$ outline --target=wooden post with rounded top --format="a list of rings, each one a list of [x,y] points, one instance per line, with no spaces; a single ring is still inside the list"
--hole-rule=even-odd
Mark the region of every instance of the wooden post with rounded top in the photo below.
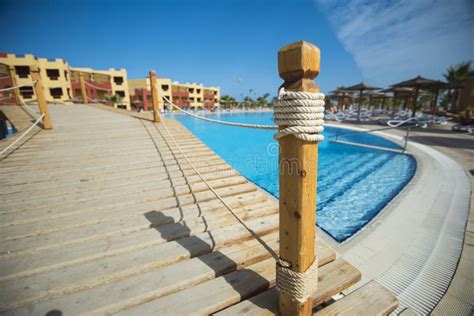
[[[48,108],[44,95],[43,87],[41,81],[39,69],[37,66],[31,66],[30,68],[32,79],[34,82],[34,89],[36,96],[40,113],[44,114],[43,121],[43,125],[44,129],[52,129],[52,125],[51,118],[49,113]]]
[[[83,73],[79,72],[79,80],[80,84],[81,94],[83,101],[84,104],[88,104],[89,102],[87,94],[85,82],[84,78]]]
[[[298,139],[292,135],[288,135],[279,139],[279,180],[280,186],[279,209],[280,228],[279,232],[280,244],[280,258],[291,264],[291,270],[298,272],[305,272],[312,264],[316,257],[314,251],[315,247],[316,201],[318,143]],[[282,47],[278,53],[278,63],[279,75],[284,81],[283,87],[286,91],[305,92],[320,92],[313,79],[319,74],[320,64],[320,49],[308,42],[300,41]],[[279,311],[281,315],[311,315],[313,302],[311,297],[303,304],[293,300],[287,295],[280,292],[279,297]],[[280,125],[280,129],[285,127]]]
[[[17,86],[16,88],[17,84],[15,73],[16,74],[14,66],[10,66],[8,67],[9,71],[9,76],[11,80],[12,86],[12,87],[16,87],[14,90],[15,101],[16,105],[21,105],[21,102],[19,89]]]
[[[154,122],[155,122],[159,123],[161,120],[159,110],[158,102],[159,102],[158,98],[158,94],[156,78],[156,74],[154,70],[150,70],[149,74],[150,78],[150,82],[152,97],[152,102],[153,112]]]

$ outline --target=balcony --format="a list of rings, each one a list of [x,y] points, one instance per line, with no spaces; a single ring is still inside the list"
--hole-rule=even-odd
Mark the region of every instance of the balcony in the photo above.
[[[174,100],[173,103],[178,106],[182,108],[189,108],[189,102],[182,100],[177,99],[179,100]]]
[[[172,91],[172,96],[175,97],[182,97],[187,98],[189,97],[189,93],[187,91],[183,91],[175,90],[177,91]]]
[[[208,93],[204,93],[203,98],[204,96],[204,99],[214,100],[215,96],[214,94]]]

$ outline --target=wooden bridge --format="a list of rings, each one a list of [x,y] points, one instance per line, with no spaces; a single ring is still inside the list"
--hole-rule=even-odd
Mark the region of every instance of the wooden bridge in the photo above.
[[[54,310],[67,314],[150,313],[161,314],[239,314],[276,312],[278,295],[275,289],[275,263],[268,253],[221,204],[190,167],[164,130],[162,124],[155,124],[142,115],[142,119],[83,105],[49,105],[55,129],[40,131],[0,163],[0,203],[1,207],[0,256],[1,311],[18,314],[45,314]],[[167,125],[186,155],[217,191],[274,250],[278,252],[278,203],[235,171],[176,120],[166,120]],[[320,266],[319,287],[313,302],[319,306],[360,279],[360,273],[344,259],[336,259],[335,253],[319,240],[316,247]],[[396,307],[396,301],[390,293],[374,282],[318,312],[357,311],[358,306],[368,314],[387,312]]]

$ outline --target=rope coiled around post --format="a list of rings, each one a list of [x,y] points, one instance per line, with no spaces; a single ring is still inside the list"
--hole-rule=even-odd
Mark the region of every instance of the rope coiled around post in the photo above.
[[[325,96],[323,93],[297,92],[285,91],[282,89],[277,100],[274,105],[274,123],[280,127],[279,133],[275,134],[275,138],[278,139],[288,135],[292,135],[299,139],[312,142],[320,142],[324,140],[323,135],[319,134],[323,131],[324,115],[324,100]]]
[[[316,258],[309,268],[303,272],[297,272],[292,270],[290,264],[279,258],[276,265],[276,285],[281,292],[286,294],[296,301],[303,303],[317,291],[318,271],[318,261]]]

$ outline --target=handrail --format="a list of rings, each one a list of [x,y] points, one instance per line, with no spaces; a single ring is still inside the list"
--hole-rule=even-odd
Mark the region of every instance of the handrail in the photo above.
[[[333,135],[328,138],[328,142],[335,138],[334,142],[338,142],[339,137],[344,136],[362,134],[366,134],[374,132],[395,129],[399,129],[407,128],[407,132],[405,138],[403,152],[406,152],[407,145],[410,131],[413,126],[408,125],[407,127],[403,125],[407,123],[413,121],[418,122],[413,127],[418,127],[425,128],[428,126],[417,118],[413,117],[402,121],[396,120],[391,120],[386,123],[390,126],[388,127],[380,128],[376,129],[346,133],[344,133]]]

